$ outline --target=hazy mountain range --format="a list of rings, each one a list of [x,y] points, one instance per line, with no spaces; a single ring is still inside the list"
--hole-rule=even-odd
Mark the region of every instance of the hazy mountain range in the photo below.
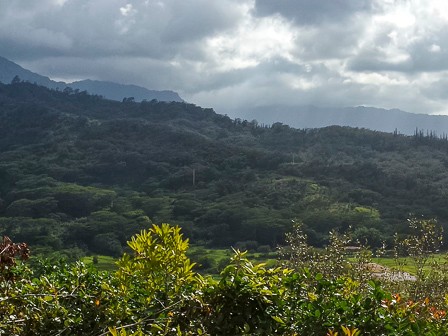
[[[268,106],[254,107],[249,109],[234,111],[233,116],[249,120],[256,120],[261,123],[270,124],[280,122],[296,128],[317,128],[334,125],[355,127],[387,132],[395,132],[411,135],[418,129],[424,132],[433,132],[440,137],[448,134],[448,116],[417,114],[410,113],[396,109],[389,110],[364,106],[341,108],[327,108],[312,106],[290,106],[285,104]],[[135,101],[150,100],[183,102],[182,98],[174,91],[157,91],[134,85],[126,85],[117,83],[87,79],[70,83],[53,81],[49,78],[30,71],[7,59],[0,56],[0,82],[10,83],[16,75],[22,80],[41,85],[49,88],[62,90],[68,87],[93,94],[100,95],[108,99],[121,101],[124,97],[134,97]]]
[[[249,120],[256,120],[261,123],[269,124],[280,122],[296,128],[319,128],[334,125],[364,128],[386,132],[396,132],[409,135],[414,134],[417,128],[425,133],[432,132],[439,136],[443,136],[448,134],[448,116],[440,115],[415,114],[396,109],[386,109],[360,106],[356,107],[338,108],[327,108],[312,106],[298,106],[275,105],[269,106],[255,107],[246,111],[242,118]]]
[[[0,81],[6,84],[11,82],[16,75],[22,80],[38,84],[53,89],[64,90],[67,86],[75,90],[86,91],[91,94],[100,95],[108,99],[121,101],[124,98],[134,97],[135,101],[141,101],[145,99],[149,101],[155,99],[159,101],[170,101],[183,102],[182,98],[175,92],[167,90],[161,91],[151,90],[135,85],[128,85],[104,81],[97,81],[88,79],[69,83],[54,81],[47,77],[30,71],[7,59],[0,56]]]

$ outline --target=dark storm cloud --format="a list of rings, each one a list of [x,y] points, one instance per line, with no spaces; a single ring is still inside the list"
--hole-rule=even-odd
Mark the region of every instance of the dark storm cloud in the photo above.
[[[223,111],[233,108],[240,109],[250,106],[281,103],[332,106],[371,105],[379,107],[409,109],[414,112],[422,110],[442,111],[445,105],[444,90],[446,83],[442,80],[448,69],[448,7],[443,1],[403,0],[193,0],[16,0],[0,2],[0,54],[31,70],[53,78],[65,80],[89,78],[141,85],[153,89],[172,89],[178,91],[186,100]]]
[[[212,2],[205,0],[194,0],[186,2],[170,1],[135,1],[129,2],[114,0],[70,0],[60,5],[56,5],[51,1],[42,1],[38,9],[34,1],[23,1],[1,2],[0,7],[0,54],[15,59],[30,59],[37,55],[56,56],[60,55],[73,56],[102,57],[112,55],[142,56],[158,58],[171,58],[187,49],[195,57],[200,56],[200,50],[195,43],[218,30],[222,30],[233,25],[239,14],[237,9],[232,9],[233,1]],[[30,9],[25,5],[31,3]]]
[[[362,35],[361,32],[365,29],[361,22],[353,22],[352,25],[348,26],[333,24],[326,29],[311,29],[305,30],[306,34],[300,34],[297,39],[297,47],[296,52],[299,57],[304,60],[313,60],[337,58],[341,58],[342,59],[356,52],[356,47]]]
[[[374,9],[374,1],[370,0],[278,0],[274,1],[270,0],[256,0],[255,11],[256,15],[267,16],[277,13],[287,18],[292,20],[299,25],[317,25],[328,21],[332,22],[337,21],[344,25],[344,20],[350,20],[354,13],[361,12],[367,12]]]
[[[199,62],[207,57],[202,44],[203,40],[219,31],[224,31],[233,26],[243,16],[236,0],[226,0],[215,2],[204,0],[192,0],[187,2],[172,0],[167,1],[79,0],[56,1],[44,0],[40,2],[18,0],[9,2],[0,2],[0,55],[7,57],[34,71],[53,77],[72,79],[92,78],[139,84],[155,89],[162,88],[172,88],[180,90],[183,83],[189,83],[185,69],[174,65],[179,61],[185,66],[190,61]]]
[[[437,41],[438,44],[435,44],[433,39],[423,39],[412,45],[409,49],[411,68],[410,70],[416,72],[435,72],[448,70],[448,38],[448,31],[445,30],[444,34],[438,34],[441,36],[446,37],[441,41]]]
[[[376,57],[367,53],[367,54],[358,55],[357,57],[351,60],[347,64],[347,69],[358,72],[386,72],[390,71],[397,72],[411,72],[413,67],[412,60],[407,60],[392,62],[388,60],[387,56],[381,57]]]
[[[193,1],[171,1],[169,10],[172,14],[169,23],[166,27],[162,36],[163,41],[168,42],[187,42],[199,40],[205,37],[210,36],[219,31],[229,28],[233,25],[240,15],[237,11],[227,7],[232,5],[232,2],[224,1],[197,0]]]

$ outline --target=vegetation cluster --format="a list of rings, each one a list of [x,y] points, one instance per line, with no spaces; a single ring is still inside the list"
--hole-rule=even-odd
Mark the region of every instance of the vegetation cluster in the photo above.
[[[395,231],[402,235],[409,231],[404,222],[410,213],[436,218],[444,228],[448,222],[446,199],[448,192],[448,142],[432,133],[425,134],[418,130],[414,137],[341,127],[330,127],[322,129],[293,129],[280,123],[261,125],[256,122],[230,118],[191,104],[148,101],[137,103],[132,101],[116,102],[75,90],[54,91],[28,83],[17,81],[8,85],[0,84],[0,234],[7,235],[15,241],[26,241],[36,254],[63,254],[74,260],[86,255],[104,255],[118,257],[127,249],[126,242],[134,234],[154,223],[169,222],[180,226],[195,246],[222,247],[237,246],[255,251],[269,251],[284,243],[284,234],[292,229],[291,219],[296,218],[302,222],[310,244],[319,248],[328,244],[331,230],[336,229],[343,232],[352,226],[354,236],[374,247],[380,247],[383,241],[392,247]]]
[[[0,84],[0,234],[6,236],[0,246],[0,335],[333,335],[448,335],[447,310],[448,301],[446,264],[433,255],[443,249],[443,227],[447,226],[448,139],[417,131],[413,137],[340,127],[312,130],[294,129],[282,124],[260,125],[256,122],[229,118],[190,104],[125,100],[117,103],[74,90],[55,91],[16,80],[9,85]],[[204,277],[189,256],[201,258],[201,248],[234,246],[268,254],[280,244],[282,259],[277,268],[249,262],[247,254],[236,249],[231,259],[214,266],[221,271],[215,277]],[[398,270],[380,275],[371,271],[373,254],[384,252],[383,241],[398,264]],[[114,271],[99,271],[94,266],[104,255],[119,258]],[[61,254],[75,260],[90,254],[93,264],[60,261]],[[414,278],[405,277],[403,259],[414,264]],[[35,255],[57,256],[51,259],[28,258],[30,247]],[[424,216],[406,222],[410,212]],[[180,229],[195,245],[189,253],[189,240],[184,238]],[[346,256],[347,245],[355,248],[350,256]],[[175,226],[152,223],[171,221]],[[438,221],[425,219],[436,215]]]
[[[194,271],[194,265],[186,255],[188,240],[184,239],[178,227],[162,224],[143,231],[128,242],[132,254],[125,254],[119,259],[117,272],[101,272],[80,262],[69,264],[40,262],[31,267],[19,263],[9,270],[14,272],[15,278],[5,277],[5,268],[0,274],[0,335],[11,335],[180,335],[349,335],[446,335],[448,331],[446,292],[447,276],[436,277],[430,272],[413,282],[386,280],[374,280],[364,267],[369,259],[365,251],[356,254],[356,262],[343,258],[345,238],[335,233],[326,253],[320,256],[310,253],[299,224],[288,236],[289,261],[277,268],[267,268],[260,264],[255,266],[245,257],[245,253],[237,250],[217,279],[203,277]],[[435,222],[421,220],[413,222],[418,230],[401,242],[416,260],[427,260],[432,244],[438,241],[430,234]]]

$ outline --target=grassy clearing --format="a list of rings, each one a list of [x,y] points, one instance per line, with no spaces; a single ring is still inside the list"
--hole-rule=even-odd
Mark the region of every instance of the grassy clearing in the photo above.
[[[191,260],[197,264],[197,268],[201,273],[210,275],[217,274],[230,262],[230,258],[234,255],[234,251],[231,249],[212,249],[201,246],[191,245],[187,253]],[[94,263],[94,256],[88,256],[81,259],[85,264],[93,264],[98,270],[105,271],[115,271],[117,268],[115,264],[117,260],[110,256],[96,255],[97,261],[98,262]],[[264,263],[268,267],[275,267],[278,262],[277,252],[262,253],[258,252],[251,252],[246,255],[254,264]]]
[[[207,274],[218,274],[222,269],[227,264],[234,253],[232,249],[212,249],[194,245],[189,248],[188,254],[191,259],[198,264],[198,267],[201,272]],[[400,258],[396,259],[392,257],[382,257],[380,258],[373,258],[371,262],[393,269],[404,271],[414,275],[416,274],[416,267],[412,257]],[[246,257],[255,264],[264,263],[268,267],[277,267],[279,258],[276,251],[263,253],[257,252],[249,252]],[[109,256],[96,255],[98,261],[94,266],[99,270],[113,271],[116,270],[115,259]],[[431,261],[441,266],[443,265],[448,266],[448,254],[437,254],[430,257],[425,268],[429,270]],[[87,264],[93,264],[93,256],[81,258]]]
[[[233,249],[213,249],[192,245],[188,252],[188,256],[197,264],[200,271],[205,274],[217,274],[221,271],[223,267],[229,263],[230,259],[234,254]],[[416,273],[416,268],[414,260],[410,257],[396,259],[392,257],[383,257],[379,258],[371,258],[373,262],[391,269],[400,270],[415,275]],[[280,260],[276,251],[264,253],[256,252],[249,252],[246,257],[255,264],[264,263],[268,267],[277,267]],[[96,255],[98,261],[94,266],[99,270],[112,271],[116,271],[116,259],[109,256]],[[426,265],[425,269],[429,270],[431,262],[441,266],[448,266],[448,254],[438,254],[430,256]],[[83,257],[82,261],[87,264],[93,264],[93,256]]]
[[[399,270],[410,273],[411,274],[415,274],[416,272],[416,267],[411,262],[410,258],[399,258],[397,263],[397,260],[393,258],[383,257],[379,258],[372,258],[372,262],[373,262],[391,269]]]
[[[116,261],[117,260],[112,257],[108,256],[97,255],[99,256],[95,256],[97,258],[97,262],[95,264],[94,261],[94,256],[88,256],[81,259],[86,264],[93,264],[98,270],[105,271],[115,271],[117,268],[115,263]]]
[[[372,261],[386,267],[403,271],[407,272],[414,275],[416,274],[416,265],[414,260],[410,257],[400,258],[396,259],[392,257],[383,257],[379,258],[373,258]],[[429,256],[425,265],[424,270],[430,270],[432,264],[439,266],[448,266],[448,254],[444,253],[436,254]]]
[[[233,249],[216,249],[206,248],[202,246],[191,245],[187,253],[193,262],[197,263],[199,271],[204,274],[218,274],[229,262],[234,253]],[[265,263],[267,267],[275,267],[278,262],[277,252],[255,252],[251,251],[246,255],[249,260],[255,264]]]

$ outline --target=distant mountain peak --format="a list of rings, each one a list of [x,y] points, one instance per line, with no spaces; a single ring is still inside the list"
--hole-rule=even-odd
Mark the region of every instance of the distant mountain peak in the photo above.
[[[1,56],[0,57],[0,81],[6,84],[10,83],[16,75],[22,80],[41,85],[53,89],[58,89],[62,90],[66,87],[70,87],[74,89],[84,90],[91,94],[95,94],[100,95],[107,99],[121,101],[125,98],[133,96],[135,101],[150,100],[183,102],[183,100],[176,92],[167,90],[160,91],[147,89],[136,85],[122,84],[106,81],[91,80],[89,79],[69,83],[53,81],[49,78],[25,69],[19,65]]]
[[[62,82],[57,82],[52,80],[48,77],[40,75],[29,70],[25,69],[19,65],[1,56],[0,57],[0,82],[7,84],[11,82],[14,77],[17,76],[22,80],[27,81],[41,85],[53,89],[55,89],[66,84]]]
[[[93,80],[88,79],[86,80],[76,81],[66,85],[75,89],[84,90],[90,93],[95,93],[109,99],[121,101],[124,97],[134,97],[135,101],[151,100],[155,99],[159,101],[170,101],[183,102],[183,100],[176,92],[167,90],[159,91],[146,89],[146,88],[130,84],[121,84],[113,82]]]
[[[269,124],[280,122],[296,128],[318,128],[336,125],[363,128],[391,133],[397,131],[400,133],[410,135],[414,134],[416,129],[427,131],[432,131],[440,135],[448,133],[448,116],[440,115],[432,115],[411,113],[396,109],[387,109],[363,106],[338,108],[318,107],[310,105],[299,106],[285,105],[271,105],[267,106],[260,106],[245,110],[245,115],[239,116],[250,120],[255,119],[259,122]]]

